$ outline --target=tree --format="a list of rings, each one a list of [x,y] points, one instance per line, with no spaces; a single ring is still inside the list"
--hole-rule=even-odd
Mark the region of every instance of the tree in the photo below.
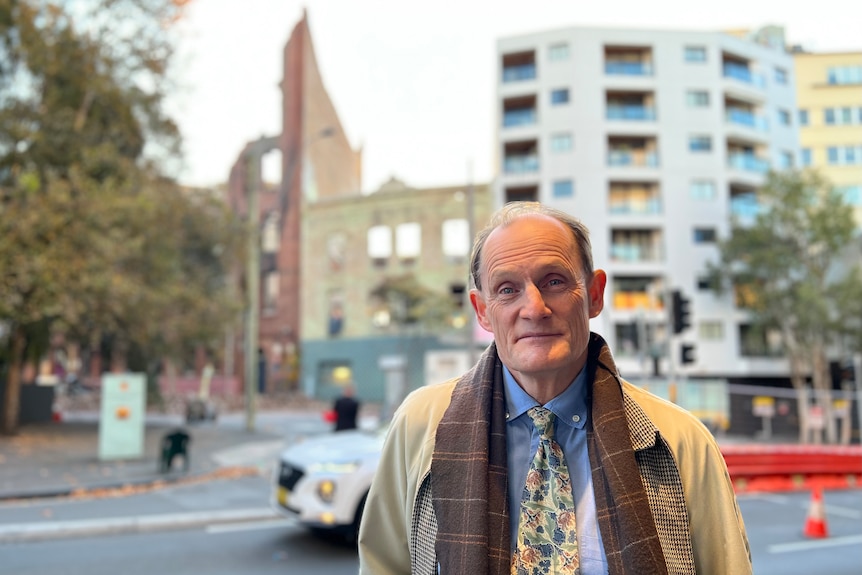
[[[790,367],[790,379],[798,394],[801,440],[807,441],[808,394],[806,381],[809,373],[815,393],[814,400],[822,407],[826,417],[828,439],[834,442],[836,435],[829,398],[831,383],[827,354],[830,348],[855,332],[858,338],[858,316],[854,316],[862,289],[859,265],[848,266],[842,256],[846,247],[852,244],[855,229],[852,210],[842,195],[817,173],[808,171],[771,172],[764,186],[757,191],[759,211],[753,224],[733,223],[730,237],[719,243],[720,261],[710,266],[713,285],[720,295],[729,283],[734,288],[738,305],[748,310],[753,324],[763,330],[772,329],[780,333]]]
[[[456,311],[452,298],[433,290],[421,284],[413,274],[405,274],[400,276],[386,277],[371,291],[370,296],[387,310],[392,324],[399,327],[420,326],[431,328],[438,328],[446,326],[451,322],[452,314]]]
[[[0,0],[0,270],[0,319],[8,328],[8,372],[2,430],[11,434],[17,427],[21,366],[28,348],[48,331],[59,330],[83,342],[97,345],[108,336],[121,354],[133,344],[151,358],[210,341],[236,313],[226,296],[225,279],[241,244],[242,230],[223,206],[203,195],[186,193],[169,176],[172,159],[179,157],[181,141],[176,125],[162,110],[163,97],[170,87],[168,69],[172,49],[171,24],[181,15],[185,0]]]

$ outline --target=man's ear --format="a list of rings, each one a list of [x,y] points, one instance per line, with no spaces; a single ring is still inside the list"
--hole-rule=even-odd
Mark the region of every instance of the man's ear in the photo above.
[[[602,270],[598,268],[594,273],[588,289],[589,293],[589,306],[590,318],[594,318],[598,316],[603,309],[604,301],[604,292],[606,285],[607,278],[606,273]]]
[[[470,300],[473,308],[476,314],[478,324],[487,331],[493,333],[490,322],[488,319],[486,314],[487,310],[487,305],[480,291],[476,289],[470,289]]]

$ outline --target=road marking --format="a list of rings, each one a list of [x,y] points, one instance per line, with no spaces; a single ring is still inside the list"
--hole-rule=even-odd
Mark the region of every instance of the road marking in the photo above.
[[[768,552],[773,554],[818,549],[831,547],[858,544],[862,542],[862,535],[847,536],[808,541],[804,541],[780,544],[772,545],[768,547]]]
[[[297,521],[290,519],[276,519],[267,521],[259,521],[248,523],[238,523],[228,524],[208,525],[205,530],[207,534],[218,534],[256,530],[273,529],[280,529],[297,526]]]

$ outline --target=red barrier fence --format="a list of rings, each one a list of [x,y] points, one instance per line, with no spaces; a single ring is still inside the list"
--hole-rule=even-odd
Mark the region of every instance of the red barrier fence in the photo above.
[[[777,445],[725,445],[721,447],[736,492],[805,490],[816,488],[842,489],[862,486],[862,446]]]

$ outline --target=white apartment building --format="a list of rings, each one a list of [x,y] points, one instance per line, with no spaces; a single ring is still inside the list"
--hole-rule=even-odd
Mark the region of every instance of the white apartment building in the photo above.
[[[660,356],[660,373],[751,383],[788,376],[788,369],[771,337],[751,331],[744,313],[736,309],[731,293],[718,298],[705,282],[706,262],[717,260],[716,239],[727,236],[732,217],[751,218],[756,208],[755,192],[770,167],[778,169],[796,165],[799,152],[793,58],[785,51],[782,30],[768,27],[757,34],[762,44],[736,33],[587,28],[576,27],[498,39],[497,119],[498,174],[494,191],[497,204],[515,200],[538,200],[579,217],[590,227],[596,266],[608,272],[605,309],[591,327],[610,342],[622,373],[630,378],[648,377],[653,371],[652,355]],[[668,302],[670,290],[680,290],[690,302],[691,326],[668,343]],[[682,366],[680,345],[694,345],[694,361]]]

